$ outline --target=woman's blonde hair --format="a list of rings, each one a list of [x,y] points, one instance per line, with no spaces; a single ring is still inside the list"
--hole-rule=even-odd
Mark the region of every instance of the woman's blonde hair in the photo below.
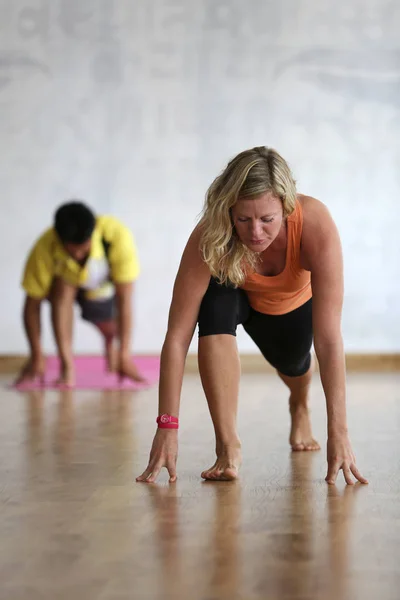
[[[289,215],[295,210],[296,196],[296,184],[287,162],[273,149],[262,146],[243,151],[232,159],[221,174],[213,182],[207,192],[200,224],[202,230],[200,249],[204,260],[209,267],[212,275],[222,283],[228,283],[238,286],[244,282],[246,270],[255,268],[259,256],[250,250],[241,242],[236,233],[232,218],[231,210],[239,198],[255,198],[267,192],[271,192],[282,201],[284,217]]]

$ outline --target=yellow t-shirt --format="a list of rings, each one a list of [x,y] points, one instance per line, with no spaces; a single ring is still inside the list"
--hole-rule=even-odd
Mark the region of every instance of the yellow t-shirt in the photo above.
[[[130,230],[117,219],[111,216],[98,216],[96,220],[96,224],[91,239],[91,247],[89,257],[83,267],[66,252],[54,228],[48,229],[37,241],[30,253],[25,266],[22,285],[27,295],[38,299],[45,298],[49,295],[53,279],[57,276],[70,284],[85,290],[88,298],[95,299],[107,297],[113,292],[113,284],[133,282],[139,276],[140,268],[135,243]]]

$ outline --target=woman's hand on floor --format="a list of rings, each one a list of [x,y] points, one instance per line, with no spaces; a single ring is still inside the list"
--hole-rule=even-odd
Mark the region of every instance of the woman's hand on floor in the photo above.
[[[170,477],[169,482],[175,482],[177,478],[176,471],[176,465],[178,450],[178,431],[175,429],[158,429],[155,435],[151,449],[148,467],[135,481],[139,482],[154,483],[163,467],[167,468]]]
[[[339,471],[342,470],[345,480],[348,485],[354,485],[353,475],[360,483],[367,484],[368,482],[360,473],[356,465],[356,462],[347,433],[338,435],[329,436],[327,444],[327,450],[328,470],[326,480],[328,484],[335,484]]]

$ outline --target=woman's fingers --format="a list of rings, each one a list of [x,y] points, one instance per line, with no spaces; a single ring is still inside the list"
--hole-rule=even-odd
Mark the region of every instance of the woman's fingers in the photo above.
[[[337,461],[333,461],[328,464],[328,470],[327,474],[326,479],[325,479],[328,484],[333,485],[335,484],[340,468],[340,465]]]
[[[368,484],[368,480],[361,475],[361,474],[354,463],[350,466],[351,471],[356,479],[361,483],[364,484]]]
[[[171,483],[176,481],[177,477],[176,469],[176,465],[170,463],[167,467],[170,478],[169,481]]]
[[[354,482],[352,478],[350,469],[348,466],[344,465],[343,464],[342,471],[343,469],[343,474],[347,485],[354,485]]]
[[[150,465],[149,465],[145,471],[139,476],[136,479],[137,482],[141,482],[146,481],[149,476],[151,475],[152,471],[152,469]]]
[[[162,468],[162,465],[160,464],[154,467],[151,473],[147,478],[145,481],[148,483],[154,483],[156,480]]]

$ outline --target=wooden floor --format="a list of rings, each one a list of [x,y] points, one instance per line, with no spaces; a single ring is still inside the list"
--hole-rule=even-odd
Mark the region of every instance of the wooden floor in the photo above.
[[[198,474],[213,462],[213,440],[211,426],[197,375],[185,378],[178,483],[169,487],[165,472],[159,485],[136,484],[133,479],[144,469],[155,425],[157,391],[119,393],[55,392],[23,394],[7,389],[3,378],[0,411],[0,600],[195,600],[281,600],[398,600],[400,596],[400,375],[349,375],[349,422],[360,471],[371,480],[369,486],[346,487],[341,479],[336,488],[325,485],[325,451],[295,455],[288,449],[288,417],[286,391],[275,376],[250,375],[242,377],[240,422],[244,459],[241,481],[233,483],[202,483]],[[319,384],[315,379],[312,397],[314,434],[325,445],[324,401]]]

